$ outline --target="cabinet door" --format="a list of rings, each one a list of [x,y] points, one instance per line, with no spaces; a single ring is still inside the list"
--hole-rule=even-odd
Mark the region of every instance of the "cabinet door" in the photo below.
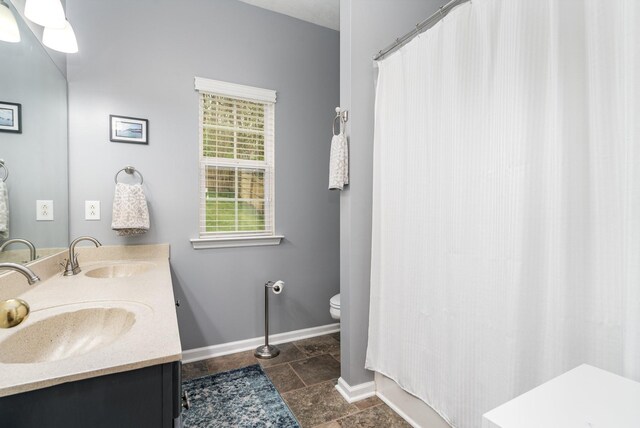
[[[172,428],[174,419],[180,410],[180,385],[174,385],[174,379],[180,380],[180,363],[171,363],[72,382],[37,390],[0,398],[0,411],[2,426],[26,428],[58,427],[73,428],[111,428],[115,427],[124,428]]]

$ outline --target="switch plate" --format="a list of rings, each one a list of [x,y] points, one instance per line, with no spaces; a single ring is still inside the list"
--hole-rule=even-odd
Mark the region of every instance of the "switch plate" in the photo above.
[[[36,200],[36,221],[54,221],[53,201],[51,200]]]
[[[87,201],[89,200],[85,201],[85,220],[100,220],[100,201]]]

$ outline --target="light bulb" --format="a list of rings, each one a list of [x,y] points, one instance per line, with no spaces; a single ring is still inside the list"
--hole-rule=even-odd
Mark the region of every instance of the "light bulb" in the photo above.
[[[15,17],[7,4],[0,0],[0,40],[14,43],[21,41],[20,34],[17,23]]]
[[[62,29],[65,27],[66,17],[60,0],[26,0],[24,13],[27,18],[33,22],[44,27]]]
[[[44,45],[54,50],[66,53],[74,53],[78,52],[78,47],[76,37],[71,24],[65,20],[66,24],[64,28],[60,29],[45,27],[43,34],[43,41]]]

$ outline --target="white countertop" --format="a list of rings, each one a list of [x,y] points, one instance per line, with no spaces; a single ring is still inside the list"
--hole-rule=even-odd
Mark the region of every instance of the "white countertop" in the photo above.
[[[640,427],[640,383],[622,377],[606,371],[584,364],[549,381],[484,414],[482,428],[636,428]]]
[[[31,308],[30,316],[19,326],[9,329],[0,329],[0,354],[5,341],[11,335],[43,319],[65,312],[70,312],[88,308],[122,308],[135,314],[135,322],[130,330],[112,343],[83,354],[49,362],[7,364],[0,362],[0,397],[42,388],[62,383],[181,360],[181,348],[169,264],[169,248],[168,244],[90,248],[79,245],[76,249],[82,272],[74,276],[64,277],[59,263],[66,258],[66,253],[58,254],[36,262],[29,266],[43,280],[30,287],[22,275],[13,272],[0,276],[0,299],[19,298],[28,302]],[[92,278],[84,275],[97,267],[132,262],[149,265],[149,269],[134,276],[121,278]]]

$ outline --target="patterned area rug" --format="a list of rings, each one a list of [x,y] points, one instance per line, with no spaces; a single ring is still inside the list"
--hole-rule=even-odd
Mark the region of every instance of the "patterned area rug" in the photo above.
[[[243,368],[194,379],[183,382],[183,390],[188,393],[190,408],[183,411],[182,415],[184,428],[226,427],[251,428],[257,427],[292,428],[300,428],[299,424],[267,376],[258,364]]]

